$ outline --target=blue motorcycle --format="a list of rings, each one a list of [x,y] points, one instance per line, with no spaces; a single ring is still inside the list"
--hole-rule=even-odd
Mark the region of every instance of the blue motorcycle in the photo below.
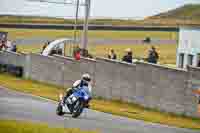
[[[73,114],[72,115],[72,117],[75,118],[79,117],[83,111],[85,107],[86,108],[88,104],[88,103],[91,98],[90,94],[87,87],[83,86],[85,87],[80,87],[75,90],[77,91],[75,91],[69,96],[65,98],[61,95],[60,96],[60,101],[59,103],[56,111],[57,115],[61,116],[67,113]],[[69,111],[66,111],[67,110]]]

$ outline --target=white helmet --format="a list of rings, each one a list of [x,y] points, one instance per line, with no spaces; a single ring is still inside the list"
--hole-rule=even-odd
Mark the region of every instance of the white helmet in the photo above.
[[[129,52],[133,51],[129,48],[125,49],[125,52]]]
[[[87,73],[82,75],[82,80],[89,82],[91,81],[91,78],[89,74]]]

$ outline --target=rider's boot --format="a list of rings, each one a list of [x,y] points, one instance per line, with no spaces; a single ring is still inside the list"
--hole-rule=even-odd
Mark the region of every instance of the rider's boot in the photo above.
[[[89,108],[88,109],[90,108],[90,104],[88,103],[91,101],[91,97],[85,104],[85,108]]]

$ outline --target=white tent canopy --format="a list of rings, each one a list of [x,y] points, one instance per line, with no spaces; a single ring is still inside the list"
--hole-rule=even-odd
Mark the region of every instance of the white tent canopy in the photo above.
[[[48,45],[43,51],[42,54],[43,56],[47,56],[50,55],[51,51],[55,49],[55,48],[59,48],[62,49],[63,56],[65,51],[64,50],[64,45],[73,43],[75,41],[69,38],[61,38],[63,39],[59,39],[55,40]]]

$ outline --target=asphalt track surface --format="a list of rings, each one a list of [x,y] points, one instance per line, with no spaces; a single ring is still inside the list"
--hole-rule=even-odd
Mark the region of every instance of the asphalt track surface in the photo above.
[[[77,119],[72,118],[69,114],[62,117],[56,115],[55,111],[57,103],[50,100],[47,100],[39,97],[35,97],[30,95],[19,92],[14,91],[1,87],[0,88],[0,119],[8,119],[23,120],[37,122],[48,123],[51,127],[79,128],[85,130],[98,130],[103,133],[200,133],[197,131],[186,129],[171,127],[163,125],[144,122],[143,121],[135,120],[103,113],[96,111],[91,110],[87,110]]]
[[[170,32],[168,31],[174,32],[178,32],[179,30],[179,28],[178,27],[154,26],[122,26],[104,25],[96,25],[90,24],[88,27],[89,30],[104,30],[127,31],[163,31]],[[72,24],[27,24],[29,23],[14,24],[0,23],[0,27],[3,28],[18,28],[35,29],[47,29],[66,30],[72,30],[74,29],[74,25]],[[83,25],[79,25],[78,24],[77,29],[81,30],[83,29]]]

